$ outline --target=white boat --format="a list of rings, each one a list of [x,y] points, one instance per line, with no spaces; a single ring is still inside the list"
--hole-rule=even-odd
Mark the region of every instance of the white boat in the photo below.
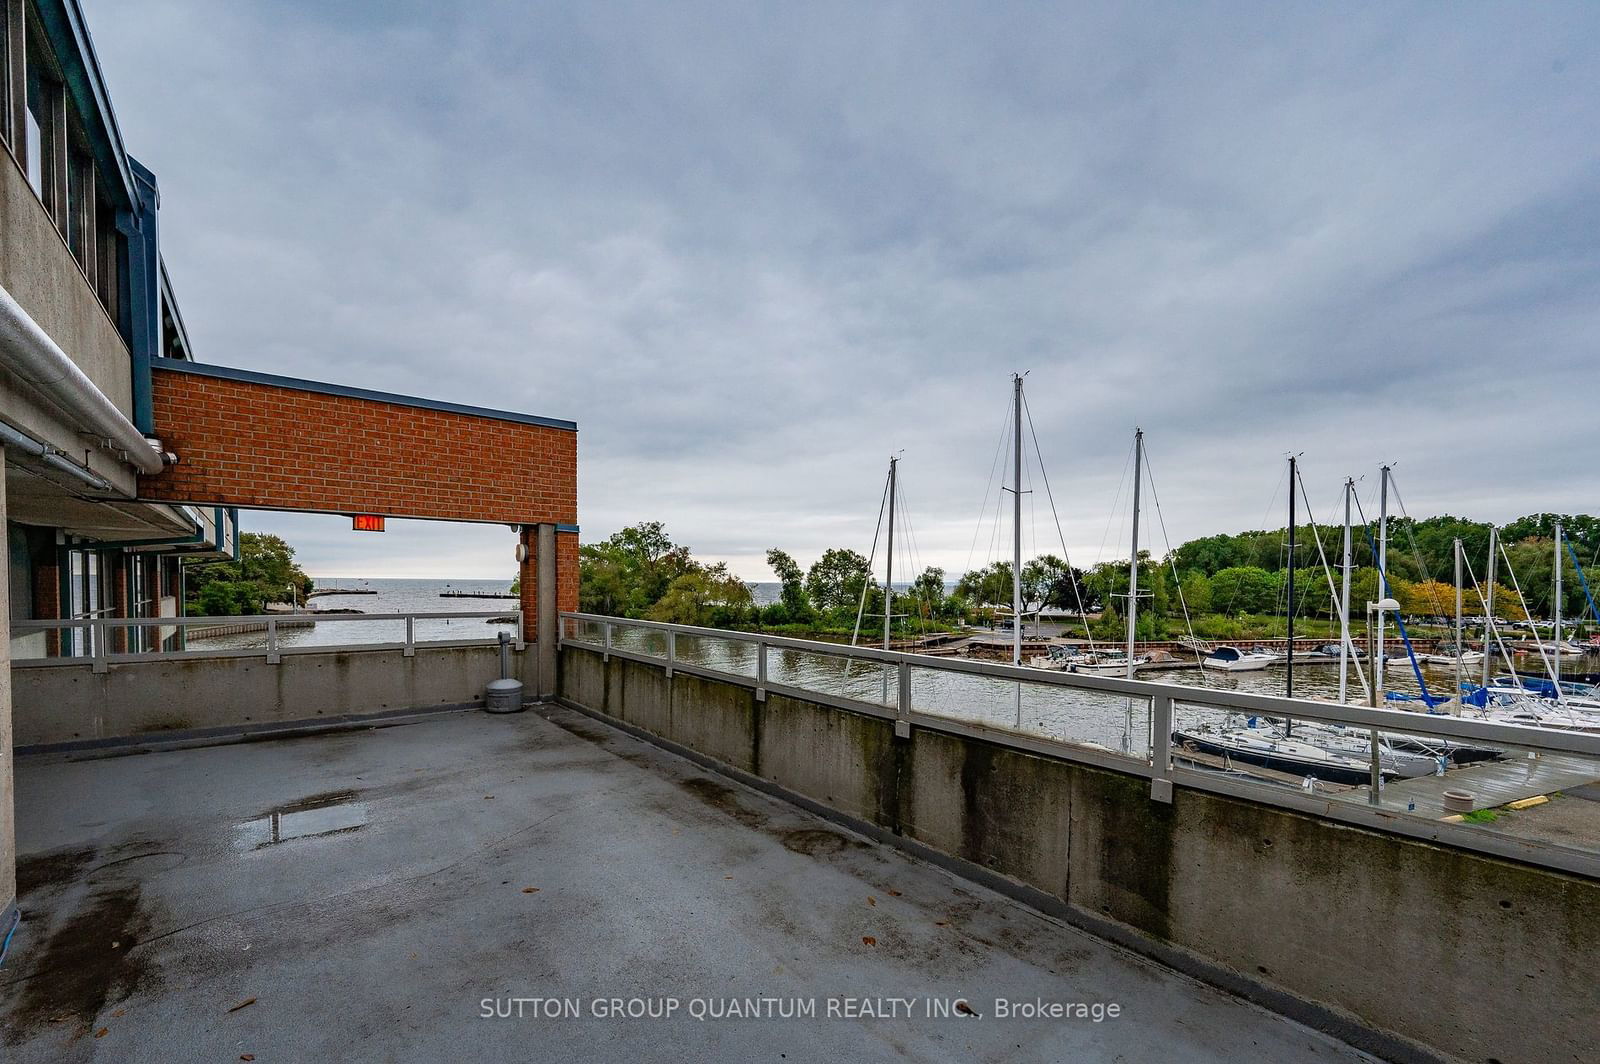
[[[1243,651],[1231,646],[1219,646],[1201,660],[1202,667],[1230,672],[1249,671],[1264,669],[1278,660],[1278,655],[1257,651]]]
[[[1458,654],[1453,652],[1453,648],[1446,646],[1441,646],[1437,652],[1419,656],[1419,660],[1426,664],[1438,666],[1452,667],[1459,663],[1463,666],[1470,666],[1481,665],[1485,659],[1485,654],[1479,651],[1465,650]]]
[[[1069,661],[1065,666],[1065,671],[1073,673],[1104,675],[1126,675],[1131,669],[1135,671],[1150,662],[1148,655],[1139,655],[1132,658],[1131,663],[1126,653],[1121,651],[1103,651],[1080,656]]]

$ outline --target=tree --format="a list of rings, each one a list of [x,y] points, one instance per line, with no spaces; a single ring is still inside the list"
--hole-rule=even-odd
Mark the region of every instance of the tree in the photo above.
[[[1213,596],[1212,583],[1203,572],[1196,570],[1184,577],[1180,585],[1183,603],[1191,614],[1202,614],[1211,611]]]
[[[916,577],[911,586],[911,596],[914,600],[918,612],[928,618],[945,616],[950,611],[945,589],[945,573],[942,568],[928,567]]]
[[[853,614],[859,603],[863,588],[872,580],[867,559],[854,550],[839,548],[830,548],[811,567],[806,576],[804,590],[811,603],[818,609],[829,611],[848,611]]]
[[[616,616],[641,617],[664,595],[674,580],[699,568],[686,547],[675,544],[666,533],[663,522],[640,522],[618,532],[600,543],[580,547],[580,607],[583,611]]]
[[[751,588],[731,574],[724,562],[700,567],[675,577],[664,594],[647,612],[650,620],[697,626],[716,626],[740,622],[749,611],[752,604]]]
[[[294,548],[277,535],[245,531],[239,538],[239,557],[237,561],[190,563],[184,568],[187,597],[186,612],[192,615],[211,616],[228,616],[260,613],[268,602],[303,602],[313,587],[313,581],[294,561]],[[224,586],[224,590],[210,591],[214,586]]]
[[[985,568],[966,572],[957,583],[956,594],[980,605],[1007,605],[1012,602],[1013,594],[1012,566],[1009,562],[992,562]]]
[[[1213,609],[1227,614],[1244,613],[1270,613],[1276,605],[1278,582],[1272,573],[1255,566],[1236,566],[1221,570],[1211,577]]]
[[[769,566],[778,577],[781,585],[781,601],[785,609],[785,615],[789,621],[798,620],[810,612],[804,586],[804,573],[792,556],[778,548],[772,548],[767,552],[766,559]]]

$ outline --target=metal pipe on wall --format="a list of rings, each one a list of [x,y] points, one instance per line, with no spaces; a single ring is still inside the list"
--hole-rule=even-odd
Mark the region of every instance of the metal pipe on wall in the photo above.
[[[126,461],[144,474],[161,473],[166,464],[162,451],[138,429],[50,337],[4,287],[0,285],[0,365],[25,380],[76,421],[78,427],[89,434],[107,440],[126,455]]]

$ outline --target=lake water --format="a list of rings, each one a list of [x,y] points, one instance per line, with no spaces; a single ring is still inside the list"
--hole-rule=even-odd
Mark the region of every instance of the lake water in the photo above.
[[[433,612],[438,613],[492,613],[502,616],[520,607],[517,599],[442,598],[443,592],[508,593],[508,580],[448,580],[371,579],[355,577],[325,577],[317,579],[317,587],[367,590],[375,594],[315,595],[309,601],[310,608],[317,611],[353,609],[368,614]],[[312,627],[279,629],[279,642],[283,647],[402,642],[406,635],[403,621],[336,620],[325,618]],[[493,624],[487,615],[471,618],[417,620],[415,638],[419,642],[493,638],[500,629],[514,631],[513,623]],[[190,649],[265,647],[265,633],[255,632],[189,640]]]

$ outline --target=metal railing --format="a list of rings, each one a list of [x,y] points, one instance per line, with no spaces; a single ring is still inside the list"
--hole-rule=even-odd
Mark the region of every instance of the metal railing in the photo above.
[[[1416,813],[1385,793],[1401,789],[1384,766],[1378,737],[1415,737],[1496,749],[1507,754],[1508,771],[1518,770],[1518,759],[1593,764],[1592,780],[1600,781],[1600,734],[1498,723],[1464,717],[1349,705],[1214,688],[1053,671],[971,659],[893,651],[762,634],[562,612],[559,644],[664,667],[667,677],[679,672],[750,688],[759,702],[776,693],[893,721],[899,736],[918,726],[1148,778],[1153,800],[1171,801],[1175,787],[1239,797],[1336,820],[1600,878],[1600,852]],[[1242,716],[1332,725],[1372,737],[1372,786],[1297,785],[1242,771],[1212,771],[1171,740],[1183,716],[1193,720],[1208,714],[1215,718]],[[1026,713],[1028,692],[1089,697],[1099,713],[1121,712],[1123,733],[1138,740],[1119,750],[1092,738],[1051,733]],[[812,684],[774,652],[843,663],[831,676],[848,683]],[[932,706],[926,694],[942,685],[966,691],[952,699],[960,708]],[[1600,803],[1595,803],[1596,835],[1600,839]],[[698,652],[685,654],[685,642],[692,642]],[[707,655],[707,642],[724,649]],[[871,671],[851,674],[857,664]]]
[[[435,620],[492,620],[503,617],[514,626],[514,648],[519,652],[525,649],[521,608],[489,611],[388,613],[384,614],[303,613],[210,617],[197,616],[130,618],[104,616],[58,620],[15,620],[10,624],[13,636],[35,632],[86,631],[87,653],[12,659],[13,667],[42,667],[91,663],[93,673],[106,672],[113,663],[170,660],[199,657],[265,657],[267,664],[278,664],[285,655],[343,652],[358,650],[401,650],[405,658],[414,656],[417,647],[442,648],[495,645],[499,634],[493,631],[481,638],[439,640],[417,639],[417,622]],[[112,651],[112,634],[120,630],[214,628],[218,627],[257,627],[264,634],[264,645],[249,647],[188,647],[177,650],[145,651]],[[404,622],[404,639],[353,643],[284,645],[279,631],[332,623],[358,624],[365,622]]]

